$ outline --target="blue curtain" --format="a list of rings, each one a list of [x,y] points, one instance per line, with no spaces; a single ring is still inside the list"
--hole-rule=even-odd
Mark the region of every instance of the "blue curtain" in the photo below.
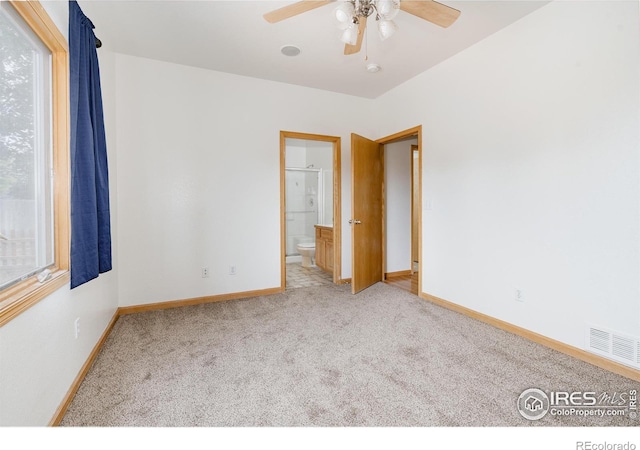
[[[70,264],[72,289],[97,277],[112,268],[110,219],[107,157],[99,69],[93,23],[84,15],[76,1],[69,1],[70,108],[71,128],[71,245]]]

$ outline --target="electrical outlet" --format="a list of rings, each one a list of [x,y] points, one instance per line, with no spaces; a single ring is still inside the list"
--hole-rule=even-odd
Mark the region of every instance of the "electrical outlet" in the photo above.
[[[229,267],[229,275],[236,275],[236,266],[232,265],[230,266]]]
[[[524,302],[524,300],[523,293],[521,289],[515,289],[515,300],[519,302]]]
[[[74,324],[74,329],[75,339],[78,339],[80,332],[80,319],[79,317],[75,319]]]
[[[203,267],[201,272],[202,276],[202,278],[208,278],[209,276],[209,271],[208,267]]]

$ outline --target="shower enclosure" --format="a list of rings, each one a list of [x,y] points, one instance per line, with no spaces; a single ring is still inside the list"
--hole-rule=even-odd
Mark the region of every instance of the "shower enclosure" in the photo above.
[[[324,182],[323,169],[305,168],[286,168],[285,175],[285,187],[286,249],[286,262],[295,262],[300,261],[301,257],[296,248],[299,243],[315,242],[315,230],[314,225],[322,223],[324,215],[324,191],[323,186]]]

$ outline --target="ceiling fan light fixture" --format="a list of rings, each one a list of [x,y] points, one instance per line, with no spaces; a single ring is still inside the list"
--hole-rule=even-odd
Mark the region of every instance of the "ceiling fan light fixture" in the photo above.
[[[344,30],[340,39],[343,43],[351,45],[355,45],[357,41],[358,33],[358,28],[355,24],[351,24],[348,28]]]
[[[444,28],[448,27],[456,21],[462,12],[456,9],[432,0],[417,1],[395,0],[323,0],[319,1],[300,0],[262,15],[268,23],[275,23],[335,2],[339,5],[333,11],[337,26],[341,31],[340,40],[345,43],[344,54],[351,55],[360,52],[366,31],[367,19],[372,16],[376,18],[379,35],[383,41],[394,34],[399,28],[393,21],[400,10]]]
[[[395,18],[400,10],[400,0],[378,0],[376,4],[376,9],[379,17],[384,20],[391,20]]]
[[[385,40],[391,36],[397,31],[398,27],[396,23],[392,20],[379,20],[377,25],[379,34],[381,40]]]
[[[343,30],[349,27],[353,23],[353,19],[355,15],[355,10],[353,4],[349,2],[344,2],[334,9],[334,15],[338,23],[338,27]]]

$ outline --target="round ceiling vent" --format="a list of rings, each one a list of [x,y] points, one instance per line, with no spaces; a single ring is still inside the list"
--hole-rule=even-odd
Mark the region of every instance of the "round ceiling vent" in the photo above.
[[[300,54],[300,50],[298,47],[291,45],[286,45],[280,48],[280,50],[283,55],[288,56],[296,56]]]
[[[380,65],[373,63],[371,63],[366,66],[367,71],[371,73],[376,73],[380,71],[381,70],[381,66],[378,66]]]

